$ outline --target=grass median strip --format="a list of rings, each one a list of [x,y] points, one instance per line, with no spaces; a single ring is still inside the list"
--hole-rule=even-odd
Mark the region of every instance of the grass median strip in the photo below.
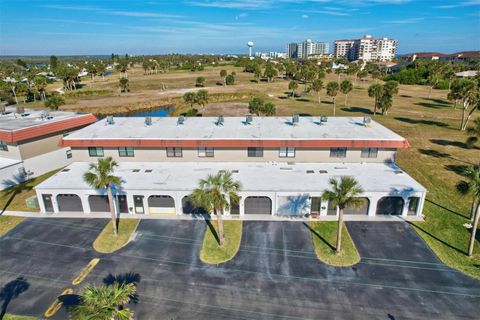
[[[19,224],[25,219],[24,217],[12,216],[7,216],[4,215],[0,216],[0,237],[5,235],[6,234],[12,229],[16,227]]]
[[[216,236],[217,222],[211,220],[211,224],[206,227],[202,248],[200,254],[201,261],[208,264],[216,264],[223,263],[230,260],[235,256],[239,249],[242,235],[242,221],[225,220],[224,222],[225,241],[222,247],[219,246]]]
[[[316,254],[319,260],[329,265],[336,266],[350,266],[360,262],[360,256],[355,246],[345,225],[343,226],[342,235],[342,251],[337,254],[335,250],[337,231],[338,225],[336,221],[324,221],[320,222],[310,222],[309,225],[312,235],[312,239]]]
[[[119,223],[118,228],[118,232],[117,236],[114,235],[112,229],[112,223],[111,221],[107,224],[94,242],[93,247],[97,252],[104,253],[110,253],[114,252],[118,250],[127,244],[131,236],[135,231],[139,223],[140,219],[122,219]]]
[[[55,315],[62,306],[63,303],[57,298],[50,306],[45,312],[44,315],[47,318],[49,318]],[[73,293],[73,289],[69,288],[63,291],[59,297],[65,295],[71,294]]]

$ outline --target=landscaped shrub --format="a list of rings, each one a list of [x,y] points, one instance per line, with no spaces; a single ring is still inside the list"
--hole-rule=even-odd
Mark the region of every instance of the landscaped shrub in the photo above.
[[[440,80],[434,87],[434,89],[447,90],[449,89],[449,82],[446,80]]]

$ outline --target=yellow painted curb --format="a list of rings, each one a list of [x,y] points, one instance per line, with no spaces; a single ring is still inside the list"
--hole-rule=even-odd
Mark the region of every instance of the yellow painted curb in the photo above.
[[[78,276],[72,280],[72,285],[76,286],[77,285],[81,283],[87,276],[94,267],[99,263],[100,259],[99,258],[95,258],[91,260],[83,270],[81,270]]]
[[[44,315],[45,317],[49,318],[56,314],[56,313],[61,307],[63,303],[57,298],[50,306],[45,312]],[[60,296],[61,296],[74,293],[73,292],[73,289],[69,288],[63,291]]]

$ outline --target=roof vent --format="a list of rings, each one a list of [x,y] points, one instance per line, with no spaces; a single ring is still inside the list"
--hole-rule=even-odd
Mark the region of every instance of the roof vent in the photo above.
[[[7,110],[6,109],[5,105],[0,105],[0,113],[4,114],[3,113]]]
[[[322,174],[326,174],[329,172],[326,170],[319,170],[319,173]]]
[[[294,114],[292,117],[292,125],[295,125],[299,123],[299,116],[298,114]]]
[[[45,110],[44,109],[41,113],[40,118],[41,116],[41,120],[47,120],[50,116],[49,111]]]
[[[405,173],[401,170],[395,170],[394,173],[398,175],[401,174]]]
[[[16,113],[20,114],[24,114],[25,112],[25,110],[23,106],[16,106]]]
[[[247,114],[249,115],[246,115],[245,124],[248,125],[252,123],[253,121],[253,116],[251,114]]]
[[[219,126],[223,126],[224,122],[224,117],[221,115],[219,115],[217,119],[216,125]]]
[[[371,117],[366,116],[364,117],[363,118],[363,123],[367,128],[370,125],[372,120]]]
[[[112,125],[116,122],[114,122],[114,117],[111,115],[110,115],[106,117],[106,124],[111,125]]]
[[[151,126],[152,124],[152,117],[150,116],[146,116],[145,119],[145,125],[147,126]]]
[[[316,171],[312,170],[306,170],[306,173],[308,174],[312,174]]]
[[[328,120],[328,117],[324,115],[323,114],[320,118],[320,124],[324,123],[326,124]]]
[[[177,121],[177,125],[183,125],[185,120],[185,117],[182,115],[178,117]]]

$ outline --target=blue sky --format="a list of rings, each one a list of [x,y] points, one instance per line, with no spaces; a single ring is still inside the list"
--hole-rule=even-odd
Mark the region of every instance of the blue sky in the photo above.
[[[254,51],[284,51],[286,42],[297,42],[307,38],[332,43],[335,39],[356,38],[368,33],[376,37],[391,37],[399,40],[399,52],[428,51],[452,52],[456,51],[480,49],[480,0],[459,0],[455,1],[433,0],[416,1],[412,0],[239,0],[226,1],[220,0],[155,0],[151,1],[135,0],[84,0],[80,1],[42,0],[0,0],[0,55],[94,54],[127,53],[131,54],[192,53],[247,53],[246,41],[252,40],[255,44]]]

